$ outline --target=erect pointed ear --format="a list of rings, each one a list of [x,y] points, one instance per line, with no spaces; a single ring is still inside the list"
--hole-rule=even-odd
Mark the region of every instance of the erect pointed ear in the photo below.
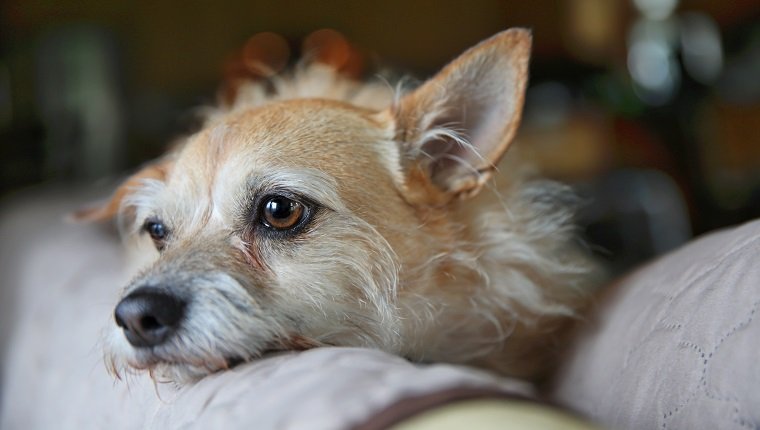
[[[416,90],[405,96],[389,112],[394,118],[396,126],[396,138],[401,144],[402,171],[405,175],[405,197],[413,204],[443,204],[456,197],[463,198],[476,194],[488,179],[511,142],[520,122],[527,80],[531,40],[530,31],[523,29],[510,29],[494,36],[471,48]]]
[[[173,158],[167,155],[146,165],[129,177],[117,188],[109,199],[102,203],[78,210],[71,214],[69,218],[74,221],[81,222],[85,222],[104,221],[112,218],[119,212],[123,202],[126,197],[142,185],[144,180],[149,179],[154,179],[164,181],[173,162]]]

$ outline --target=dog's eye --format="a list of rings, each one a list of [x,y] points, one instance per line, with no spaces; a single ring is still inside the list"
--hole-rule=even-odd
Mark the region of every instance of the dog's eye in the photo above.
[[[160,220],[154,219],[149,219],[145,221],[143,226],[143,230],[147,232],[150,236],[159,251],[163,249],[165,240],[168,234],[167,229],[164,224]]]
[[[290,229],[297,226],[302,221],[305,211],[304,207],[301,203],[286,197],[277,195],[268,197],[264,199],[262,207],[262,222],[268,227],[280,230]]]

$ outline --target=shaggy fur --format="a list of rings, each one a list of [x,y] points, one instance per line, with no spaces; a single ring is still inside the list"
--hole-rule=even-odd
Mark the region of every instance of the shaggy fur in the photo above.
[[[124,294],[145,285],[160,285],[188,299],[188,309],[179,330],[164,343],[147,349],[130,346],[117,326],[109,333],[106,349],[110,369],[117,375],[128,369],[149,369],[152,375],[178,382],[187,382],[272,351],[334,345],[377,348],[415,360],[475,364],[504,374],[535,378],[547,370],[557,350],[563,330],[583,304],[591,278],[591,264],[574,237],[572,221],[576,200],[568,187],[546,180],[528,180],[517,157],[503,160],[495,180],[491,178],[519,123],[531,36],[524,30],[508,30],[473,48],[417,90],[402,94],[383,83],[356,83],[322,64],[305,65],[290,75],[244,85],[233,104],[209,110],[203,130],[128,180],[105,206],[82,214],[82,218],[103,219],[119,212],[134,234],[149,219],[162,219],[170,233],[162,252],[126,288]],[[312,217],[306,229],[290,237],[267,231],[256,219],[256,199],[280,192],[311,203]]]

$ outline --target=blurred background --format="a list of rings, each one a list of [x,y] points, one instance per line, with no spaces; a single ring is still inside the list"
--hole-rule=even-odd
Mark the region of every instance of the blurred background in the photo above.
[[[6,197],[33,186],[55,182],[89,183],[124,172],[160,154],[170,141],[199,127],[194,108],[216,102],[221,81],[245,75],[245,45],[252,35],[267,31],[281,35],[292,60],[303,52],[302,44],[316,30],[328,28],[341,33],[362,59],[345,67],[358,76],[388,67],[424,79],[472,44],[513,25],[533,29],[534,51],[525,117],[519,137],[521,147],[549,176],[571,182],[586,199],[581,218],[588,239],[616,273],[708,231],[760,217],[760,0],[481,0],[289,1],[285,0],[118,2],[87,0],[5,0],[0,7],[0,197]]]

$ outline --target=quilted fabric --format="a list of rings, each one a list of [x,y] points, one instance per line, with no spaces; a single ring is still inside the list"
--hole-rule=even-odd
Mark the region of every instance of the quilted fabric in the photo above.
[[[558,382],[556,393],[557,400],[612,428],[625,429],[760,429],[760,271],[760,220],[736,228],[712,234],[698,240],[638,271],[620,283],[614,296],[601,304],[598,318],[592,321]]]
[[[189,429],[229,428],[232,423],[255,423],[257,428],[288,429],[336,429],[351,428],[362,423],[400,399],[422,395],[455,387],[488,388],[503,392],[527,396],[531,391],[524,383],[499,378],[467,368],[445,365],[418,366],[379,351],[354,348],[320,348],[299,353],[292,353],[251,364],[204,379],[196,386],[179,392],[175,400],[177,407],[162,407],[152,419],[149,428],[160,429],[176,428]]]

